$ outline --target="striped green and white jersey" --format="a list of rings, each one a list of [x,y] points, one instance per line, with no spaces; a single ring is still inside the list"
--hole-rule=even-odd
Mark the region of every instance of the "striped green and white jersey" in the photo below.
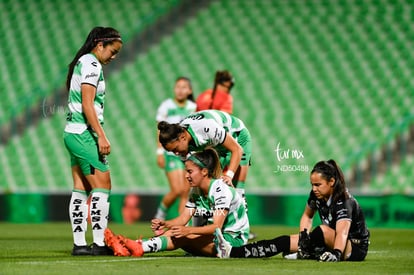
[[[101,64],[92,53],[81,56],[74,68],[73,74],[71,80],[68,101],[68,110],[67,123],[65,128],[65,132],[79,134],[85,131],[88,127],[88,123],[82,109],[82,102],[81,85],[86,83],[96,87],[96,93],[94,101],[94,105],[97,116],[100,123],[103,124],[104,120],[103,113],[104,109],[105,87],[105,83]]]
[[[196,104],[192,101],[191,100],[187,100],[185,106],[182,107],[177,105],[177,104],[173,99],[169,98],[169,99],[164,100],[160,105],[157,111],[156,118],[156,122],[165,121],[171,124],[174,123],[178,123],[184,119],[185,117],[194,112],[195,112],[196,108]]]
[[[187,208],[191,208],[195,211],[194,216],[202,216],[209,219],[209,224],[213,218],[214,220],[214,215],[222,215],[224,210],[228,210],[228,212],[223,225],[222,232],[226,232],[234,236],[241,236],[246,244],[247,242],[250,228],[249,221],[245,205],[244,200],[236,190],[232,187],[228,186],[225,182],[220,179],[212,179],[210,183],[209,190],[207,196],[204,196],[198,188],[193,188],[190,193],[189,200],[186,205]]]
[[[180,123],[190,134],[193,142],[189,144],[189,151],[201,151],[208,147],[214,147],[221,157],[226,154],[229,151],[221,145],[224,141],[227,133],[234,137],[236,139],[239,132],[245,128],[244,124],[240,119],[225,112],[216,110],[207,110],[203,111],[197,112],[188,116],[182,121]]]

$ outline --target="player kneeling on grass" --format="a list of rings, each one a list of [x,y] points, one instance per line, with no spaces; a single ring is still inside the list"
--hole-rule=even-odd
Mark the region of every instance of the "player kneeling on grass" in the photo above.
[[[347,190],[342,172],[334,160],[318,162],[311,171],[310,180],[312,188],[304,212],[300,221],[300,234],[288,236],[282,236],[269,240],[264,240],[238,247],[234,247],[223,238],[220,231],[216,231],[218,242],[218,256],[222,258],[251,258],[270,257],[280,253],[287,254],[296,252],[295,258],[302,259],[315,259],[321,261],[363,261],[367,254],[369,242],[369,234],[363,213],[358,203]],[[310,231],[314,215],[317,210],[323,224]]]
[[[105,240],[116,256],[141,256],[145,253],[172,250],[180,248],[193,255],[214,257],[218,254],[216,250],[217,240],[214,233],[217,228],[221,237],[234,247],[246,245],[249,234],[249,222],[243,198],[238,194],[234,188],[229,186],[221,178],[221,169],[218,155],[214,149],[208,149],[190,155],[185,162],[186,177],[192,189],[186,208],[177,218],[165,221],[153,218],[151,227],[155,234],[155,237],[145,240],[134,241],[119,235],[115,235],[108,228],[105,233]],[[207,225],[195,227],[187,225],[191,218],[195,213],[210,217]]]

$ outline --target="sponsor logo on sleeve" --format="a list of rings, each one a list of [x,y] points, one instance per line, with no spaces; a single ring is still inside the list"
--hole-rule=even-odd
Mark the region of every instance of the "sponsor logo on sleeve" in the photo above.
[[[91,73],[87,75],[86,74],[85,79],[98,77],[98,74],[94,73]]]

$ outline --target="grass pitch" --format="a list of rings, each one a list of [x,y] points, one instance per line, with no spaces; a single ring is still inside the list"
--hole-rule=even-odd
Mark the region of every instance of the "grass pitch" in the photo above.
[[[0,223],[0,274],[129,274],[263,274],[414,274],[414,229],[371,229],[371,244],[367,259],[363,262],[320,263],[312,260],[284,260],[281,255],[265,259],[223,259],[186,256],[182,250],[147,254],[141,258],[105,256],[74,257],[70,255],[72,244],[72,239],[69,223],[21,224]],[[114,232],[122,234],[131,238],[146,237],[152,236],[148,223],[132,225],[110,224]],[[258,234],[258,239],[271,238],[280,235],[295,233],[298,228],[275,226],[253,226],[252,230]],[[88,241],[93,239],[88,231]]]

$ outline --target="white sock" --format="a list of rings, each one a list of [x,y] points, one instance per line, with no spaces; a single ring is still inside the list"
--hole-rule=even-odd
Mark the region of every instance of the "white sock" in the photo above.
[[[105,246],[104,239],[104,230],[107,228],[109,211],[109,204],[108,200],[109,194],[109,190],[101,189],[92,190],[90,206],[90,213],[92,228],[93,242],[99,246]]]
[[[152,238],[151,238],[142,242],[142,247],[144,251],[144,253],[151,252],[158,252],[165,249],[163,249],[162,241],[161,237],[154,237]]]
[[[73,236],[74,244],[78,246],[86,246],[87,244],[85,236],[87,230],[87,226],[88,208],[87,201],[88,197],[86,191],[80,190],[73,190],[72,192],[71,199],[69,205],[69,213]]]

